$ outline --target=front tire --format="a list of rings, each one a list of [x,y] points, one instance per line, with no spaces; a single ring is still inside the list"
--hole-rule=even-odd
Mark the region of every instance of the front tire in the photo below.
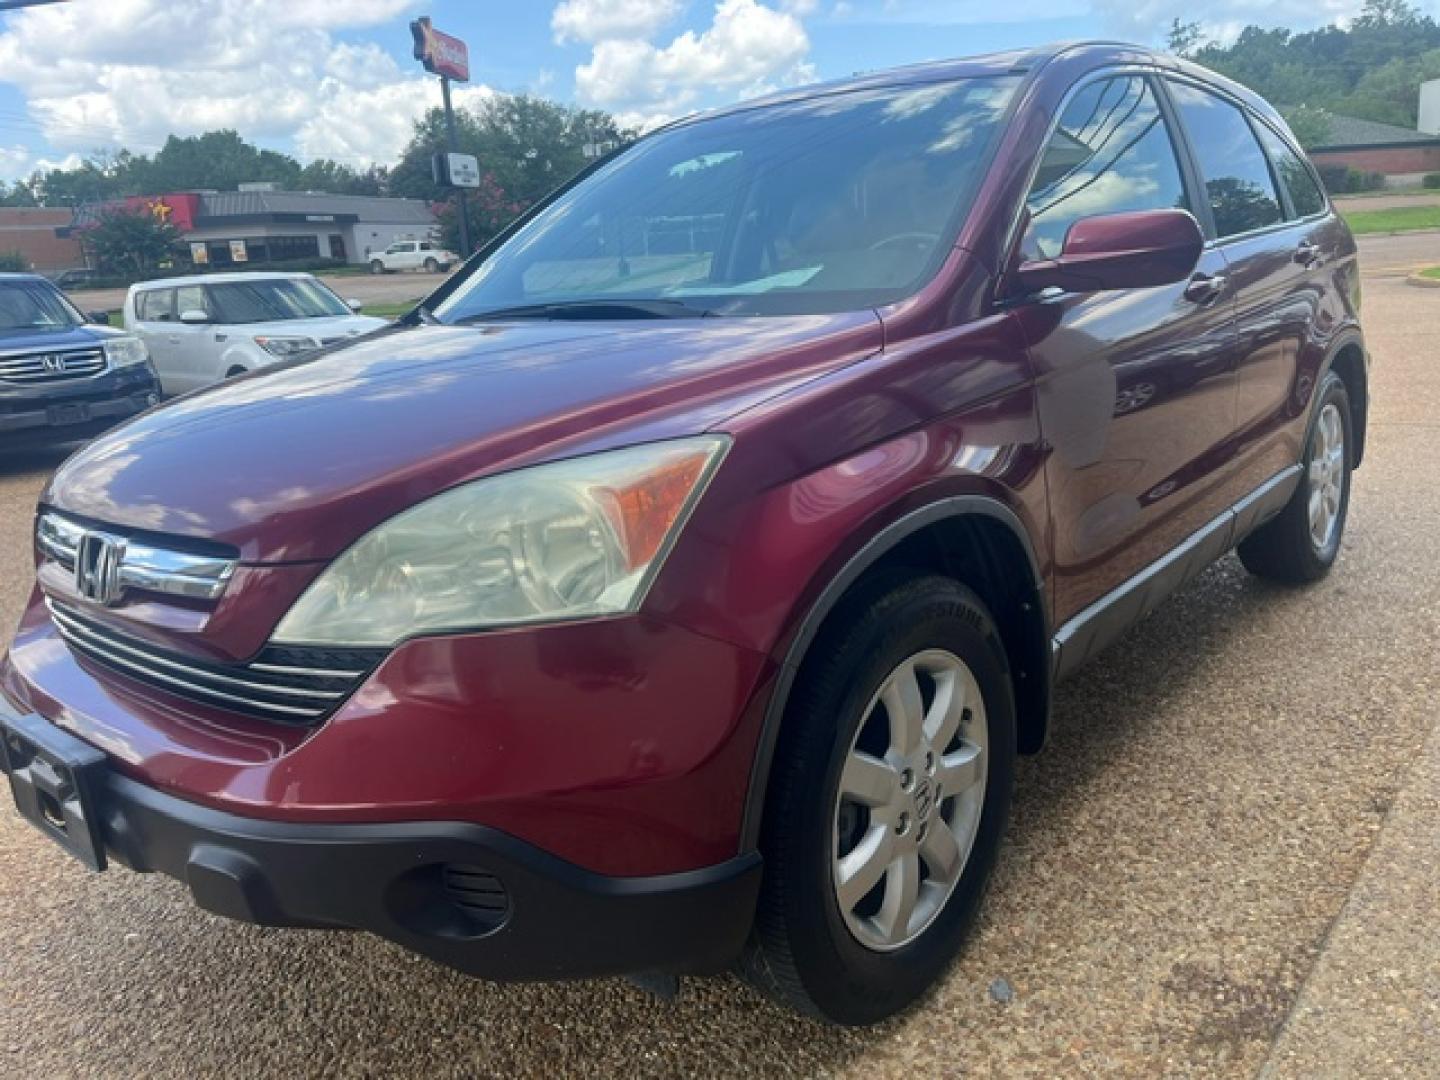
[[[843,605],[809,653],[785,716],[769,788],[761,846],[766,868],[756,922],[741,970],[762,991],[808,1014],[847,1026],[873,1023],[907,1008],[932,987],[957,954],[973,922],[1002,837],[1011,797],[1016,739],[1015,705],[1004,650],[992,617],[975,593],[948,577],[879,578]]]
[[[385,274],[385,267],[382,261],[377,259],[371,261],[369,264],[370,273],[373,275]]]
[[[1242,541],[1237,550],[1242,563],[1254,575],[1292,585],[1302,585],[1317,581],[1327,574],[1337,558],[1348,514],[1352,464],[1352,426],[1348,394],[1342,379],[1330,372],[1320,384],[1315,413],[1307,435],[1300,484],[1282,512]]]

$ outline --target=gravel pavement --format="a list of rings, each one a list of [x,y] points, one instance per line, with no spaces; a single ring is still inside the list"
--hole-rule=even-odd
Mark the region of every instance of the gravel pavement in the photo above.
[[[1251,579],[1229,556],[1059,691],[1050,748],[1020,765],[1010,838],[974,939],[934,998],[904,1018],[862,1033],[827,1029],[774,1008],[731,979],[688,982],[676,1004],[656,1001],[622,981],[508,988],[471,981],[362,935],[255,929],[197,911],[177,883],[122,871],[90,876],[6,811],[0,819],[0,1075],[94,1076],[545,1075],[1199,1075],[1436,1075],[1440,1030],[1434,1022],[1437,960],[1431,912],[1396,909],[1432,899],[1436,768],[1437,637],[1440,630],[1440,493],[1431,464],[1440,457],[1440,291],[1405,287],[1403,271],[1440,253],[1435,236],[1366,241],[1366,322],[1374,358],[1371,450],[1355,482],[1348,535],[1336,573],[1311,590],[1288,591]],[[0,625],[13,625],[29,581],[29,509],[56,455],[0,464]],[[1343,1041],[1346,1053],[1325,1054],[1325,1039]],[[1418,872],[1419,885],[1387,887]]]

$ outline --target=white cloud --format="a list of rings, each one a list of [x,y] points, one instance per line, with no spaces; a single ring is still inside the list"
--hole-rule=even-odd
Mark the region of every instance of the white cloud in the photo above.
[[[137,152],[154,152],[170,133],[185,135],[228,126],[261,143],[293,143],[300,157],[333,156],[356,166],[395,160],[409,136],[413,119],[439,100],[437,83],[416,70],[404,70],[378,46],[338,42],[331,32],[380,24],[418,6],[415,0],[237,0],[108,0],[101,4],[65,4],[27,10],[10,17],[0,38],[0,82],[14,83],[26,96],[29,112],[51,146],[63,151],[125,146]],[[461,101],[491,93],[482,86],[461,89]]]
[[[626,122],[647,125],[660,118],[688,111],[704,98],[717,93],[743,97],[765,92],[776,85],[813,79],[813,70],[805,61],[810,42],[798,15],[751,0],[718,0],[712,25],[702,33],[687,31],[662,47],[636,38],[600,40],[594,46],[590,60],[576,69],[576,91],[581,102],[617,111]]]
[[[612,38],[649,37],[677,15],[681,7],[680,0],[565,0],[554,9],[551,22],[556,41],[562,43],[569,41],[593,42]]]

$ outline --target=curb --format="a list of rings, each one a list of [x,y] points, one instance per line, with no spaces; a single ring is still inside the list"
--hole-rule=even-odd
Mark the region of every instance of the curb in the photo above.
[[[1440,288],[1440,278],[1423,276],[1418,272],[1412,272],[1405,279],[1407,284],[1413,286],[1423,288]]]

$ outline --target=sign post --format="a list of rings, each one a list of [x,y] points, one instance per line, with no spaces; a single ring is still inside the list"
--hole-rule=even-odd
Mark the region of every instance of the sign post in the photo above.
[[[447,136],[448,149],[452,155],[458,154],[457,136],[451,98],[450,83],[452,79],[464,82],[469,80],[468,47],[464,41],[435,29],[427,15],[412,21],[410,27],[414,41],[414,56],[426,70],[440,77]],[[461,258],[468,258],[471,252],[470,232],[465,187],[448,178],[449,183],[454,187],[460,234]]]

